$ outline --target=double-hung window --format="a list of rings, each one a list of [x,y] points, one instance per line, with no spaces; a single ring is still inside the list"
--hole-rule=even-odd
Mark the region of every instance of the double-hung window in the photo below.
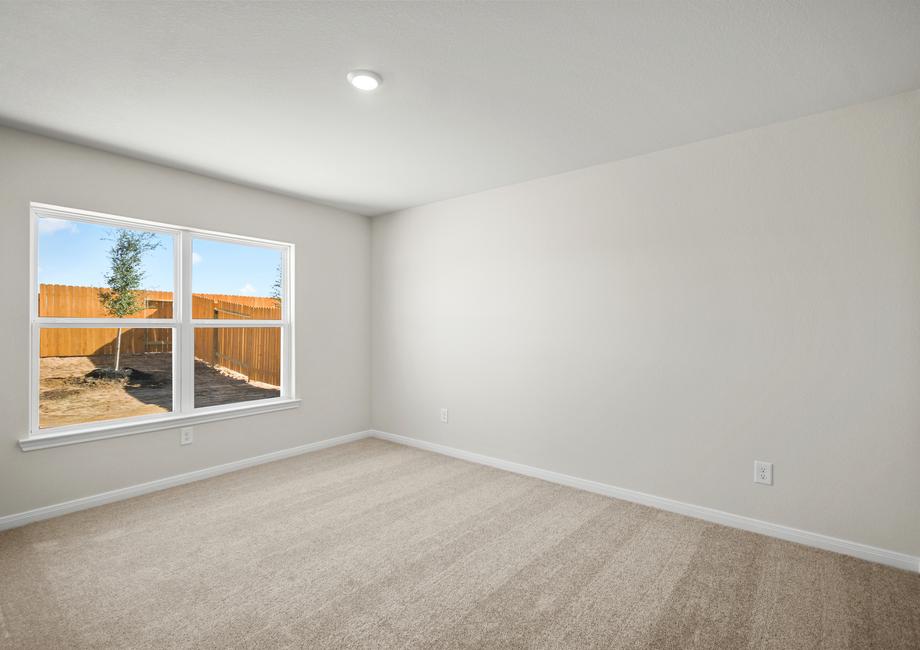
[[[29,437],[19,442],[24,450],[180,426],[295,406],[293,359],[293,244],[285,243],[33,203],[31,207],[32,235],[31,328],[31,408]]]

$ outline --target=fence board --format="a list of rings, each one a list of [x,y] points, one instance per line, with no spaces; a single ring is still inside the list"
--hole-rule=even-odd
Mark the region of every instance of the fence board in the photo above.
[[[280,328],[261,327],[257,328],[195,328],[195,356],[206,363],[224,367],[247,376],[251,380],[280,386]],[[40,352],[41,357],[110,355],[115,353],[117,328],[76,328],[46,328],[41,331]],[[192,319],[281,320],[280,304],[270,297],[225,295],[221,294],[193,294],[192,299]],[[107,318],[99,299],[99,288],[75,286],[42,284],[39,293],[39,315],[49,317]],[[172,352],[171,328],[124,328],[122,336],[122,353],[129,354],[152,352]],[[146,308],[129,318],[172,318],[172,292],[148,291],[140,293]]]

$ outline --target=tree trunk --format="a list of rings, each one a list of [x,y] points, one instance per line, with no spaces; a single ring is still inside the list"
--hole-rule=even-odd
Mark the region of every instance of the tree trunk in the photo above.
[[[115,371],[118,371],[120,367],[120,357],[121,345],[122,329],[120,326],[117,333],[116,348]]]

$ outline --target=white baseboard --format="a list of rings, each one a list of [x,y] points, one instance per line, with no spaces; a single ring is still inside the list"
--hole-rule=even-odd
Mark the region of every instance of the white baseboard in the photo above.
[[[568,486],[732,527],[847,555],[915,572],[920,572],[920,557],[914,556],[712,509],[500,459],[439,444],[381,431],[369,430],[345,435],[152,481],[10,515],[0,517],[0,531],[66,514],[200,480],[254,466],[324,449],[369,437],[373,437]]]
[[[152,481],[35,509],[20,513],[0,517],[0,530],[9,529],[66,514],[200,480],[250,467],[320,450],[365,438],[371,435],[372,431],[361,431],[269,453]]]
[[[664,510],[719,524],[846,555],[914,572],[920,572],[920,557],[914,556],[777,524],[614,486],[462,450],[448,446],[381,431],[371,431],[373,437],[425,450],[591,492]]]

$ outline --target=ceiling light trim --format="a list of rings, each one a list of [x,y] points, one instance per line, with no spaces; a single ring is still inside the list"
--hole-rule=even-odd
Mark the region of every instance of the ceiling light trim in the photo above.
[[[383,80],[379,74],[371,70],[361,69],[349,71],[346,77],[349,83],[358,90],[364,92],[372,92],[379,88]]]

